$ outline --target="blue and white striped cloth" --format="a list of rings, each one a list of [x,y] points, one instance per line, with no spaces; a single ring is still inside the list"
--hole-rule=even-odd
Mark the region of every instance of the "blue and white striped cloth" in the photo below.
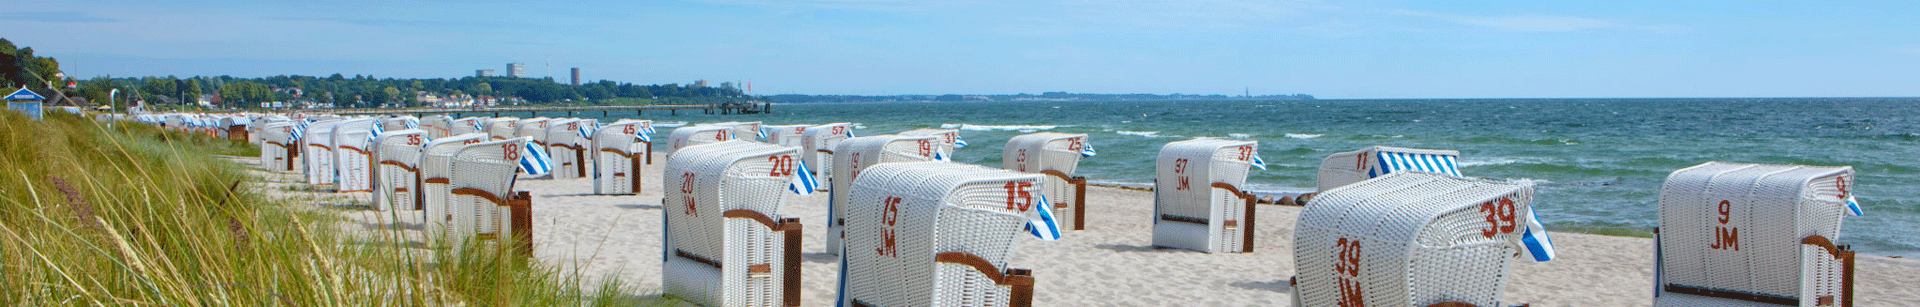
[[[1551,261],[1555,256],[1555,251],[1551,240],[1546,230],[1541,224],[1535,215],[1532,210],[1528,210],[1526,218],[1527,227],[1522,235],[1522,242],[1526,249],[1526,253],[1534,260],[1540,262]]]
[[[552,171],[552,161],[548,156],[546,148],[535,143],[527,142],[521,146],[521,152],[519,161],[520,169],[527,174],[531,176],[536,176],[548,174]]]
[[[404,123],[404,127],[408,129],[417,129],[420,123],[419,123],[418,119],[412,118],[408,118]]]
[[[757,134],[758,138],[761,139],[768,139],[769,137],[768,128],[763,126],[762,128],[758,129]]]
[[[306,127],[305,123],[300,123],[293,126],[292,127],[289,143],[296,143],[300,141],[303,137]]]
[[[796,161],[795,174],[791,180],[788,189],[798,195],[810,195],[817,189],[818,183],[810,170],[804,161]]]
[[[593,134],[597,133],[603,127],[600,123],[595,123],[590,126],[583,126],[576,131],[581,137],[587,139],[591,139]]]
[[[1028,215],[1029,220],[1025,227],[1028,232],[1032,235],[1043,240],[1052,241],[1060,239],[1060,229],[1057,221],[1051,212],[1053,206],[1044,194],[1038,194],[1038,203]]]
[[[370,142],[376,142],[378,136],[385,133],[384,127],[377,122],[371,123],[371,133],[369,133],[368,140]]]
[[[1267,170],[1267,167],[1262,158],[1256,153],[1251,156],[1251,166],[1263,170]]]
[[[963,148],[969,145],[964,139],[959,136],[957,132],[954,135],[954,146],[957,148]]]
[[[1394,171],[1407,170],[1443,174],[1456,177],[1464,177],[1459,173],[1455,156],[1432,154],[1422,154],[1398,152],[1379,151],[1375,154],[1378,158],[1378,167],[1370,168],[1368,172],[1368,178],[1372,178],[1387,174]]]
[[[1097,153],[1093,147],[1092,147],[1090,142],[1086,142],[1082,144],[1081,154],[1083,157],[1093,157],[1097,155]]]
[[[1846,204],[1852,215],[1856,216],[1860,216],[1864,215],[1864,213],[1853,196],[1849,195],[1845,200]]]

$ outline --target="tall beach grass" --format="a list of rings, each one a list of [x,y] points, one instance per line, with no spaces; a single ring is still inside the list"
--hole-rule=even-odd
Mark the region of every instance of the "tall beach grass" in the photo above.
[[[323,306],[595,306],[660,304],[657,298],[639,298],[615,281],[584,286],[576,274],[563,274],[553,267],[525,261],[497,248],[470,246],[452,248],[410,242],[396,230],[354,234],[337,227],[345,220],[336,210],[266,196],[260,181],[238,165],[216,158],[212,155],[255,156],[259,150],[251,145],[128,122],[110,126],[65,113],[49,113],[44,121],[34,121],[14,112],[0,112],[0,177],[0,305]]]

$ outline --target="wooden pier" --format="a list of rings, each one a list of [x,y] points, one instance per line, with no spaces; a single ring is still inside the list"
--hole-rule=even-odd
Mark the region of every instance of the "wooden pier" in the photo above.
[[[417,116],[424,116],[428,114],[442,114],[460,117],[466,114],[489,114],[495,118],[505,114],[526,113],[531,114],[543,112],[548,113],[565,113],[570,117],[578,113],[599,112],[601,116],[608,116],[616,112],[623,113],[632,112],[636,115],[641,115],[648,111],[666,111],[675,116],[679,110],[698,110],[706,114],[747,114],[770,113],[770,103],[724,103],[720,104],[655,105],[607,106],[542,106],[475,108],[456,108],[452,109],[440,108],[376,109],[336,109],[332,113],[338,115],[392,115],[403,114]]]

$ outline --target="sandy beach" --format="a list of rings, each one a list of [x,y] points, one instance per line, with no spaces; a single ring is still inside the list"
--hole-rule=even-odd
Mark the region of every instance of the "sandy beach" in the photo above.
[[[1259,206],[1255,252],[1246,254],[1212,254],[1150,247],[1152,192],[1114,188],[1090,187],[1087,230],[1064,232],[1062,240],[1047,242],[1023,235],[1011,266],[1033,269],[1036,280],[1036,306],[1277,306],[1290,302],[1288,278],[1293,273],[1292,247],[1293,225],[1301,207]],[[536,254],[538,260],[579,274],[591,283],[612,275],[646,293],[658,293],[661,278],[660,175],[665,156],[655,152],[655,164],[646,166],[645,192],[636,196],[592,196],[591,179],[521,179],[515,189],[532,192]],[[1654,248],[1652,239],[1555,232],[1553,236],[1560,257],[1552,262],[1519,261],[1512,271],[1513,277],[1504,297],[1507,304],[1531,303],[1535,306],[1648,306],[1652,299]],[[834,255],[822,253],[827,193],[790,197],[783,215],[800,217],[806,225],[803,259],[804,306],[830,306],[835,298],[838,264]],[[1920,276],[1920,260],[1864,255],[1857,261],[1856,306],[1920,306],[1920,288],[1912,287],[1913,276]],[[386,213],[351,208],[344,213],[362,222],[359,227],[391,225]],[[404,217],[397,221],[402,227],[417,227],[418,218]]]

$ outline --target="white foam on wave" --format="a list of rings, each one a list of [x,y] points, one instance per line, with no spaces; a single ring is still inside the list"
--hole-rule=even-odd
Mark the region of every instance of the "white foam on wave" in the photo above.
[[[1132,131],[1120,130],[1115,132],[1116,134],[1127,135],[1131,135],[1151,138],[1158,137],[1157,135],[1160,131]]]
[[[1245,139],[1250,138],[1250,134],[1242,133],[1230,133],[1227,135],[1231,138],[1240,139]]]
[[[1549,163],[1547,159],[1535,157],[1521,157],[1517,158],[1497,157],[1492,158],[1487,158],[1457,161],[1459,167],[1465,167],[1488,166],[1500,165],[1521,164],[1544,164]]]
[[[679,127],[684,126],[688,124],[688,122],[682,121],[678,121],[676,122],[656,122],[652,125],[655,127]]]
[[[1509,179],[1505,182],[1516,184],[1522,184],[1541,185],[1550,184],[1554,181],[1544,179],[1526,178],[1519,178],[1515,179]]]
[[[1051,130],[1060,127],[1055,125],[991,125],[957,124],[947,123],[940,126],[944,129],[955,129],[971,131],[990,131],[994,130],[1013,131],[1019,131],[1024,133],[1028,133],[1041,130]]]
[[[1285,136],[1289,138],[1300,139],[1308,139],[1317,138],[1323,136],[1323,134],[1304,134],[1290,133],[1286,133]]]

